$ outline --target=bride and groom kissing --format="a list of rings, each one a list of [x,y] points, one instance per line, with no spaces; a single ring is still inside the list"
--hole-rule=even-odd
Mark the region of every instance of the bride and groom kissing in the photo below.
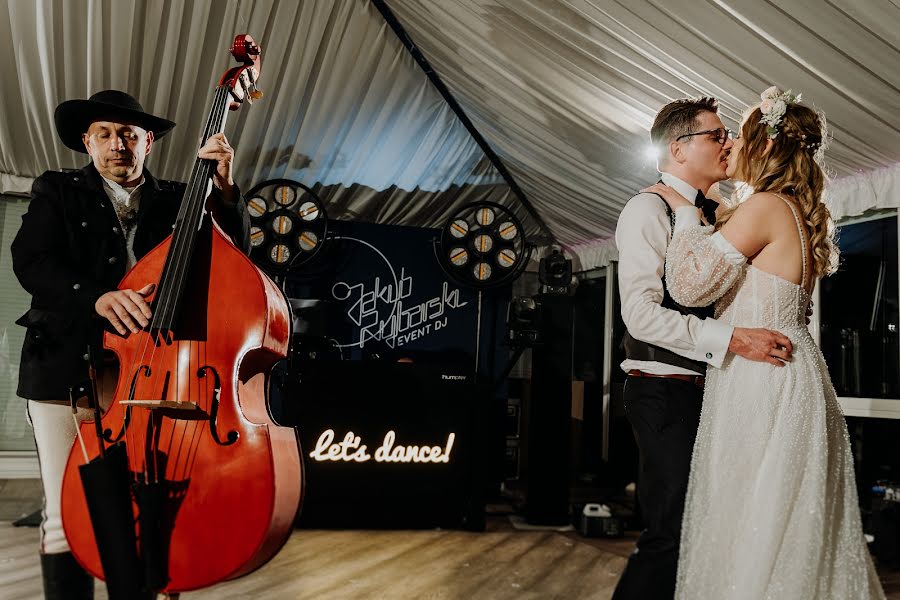
[[[649,135],[659,154],[660,181],[627,201],[616,228],[622,315],[625,325],[625,408],[639,451],[638,498],[645,526],[616,589],[614,600],[673,598],[688,600],[759,599],[856,599],[885,598],[863,537],[847,429],[823,357],[805,325],[815,279],[835,272],[838,260],[833,223],[822,196],[827,180],[821,164],[828,135],[823,114],[800,102],[800,96],[771,87],[744,114],[737,137],[722,124],[715,98],[679,99],[659,111]],[[744,201],[728,208],[704,197],[713,185],[730,178],[740,183]]]

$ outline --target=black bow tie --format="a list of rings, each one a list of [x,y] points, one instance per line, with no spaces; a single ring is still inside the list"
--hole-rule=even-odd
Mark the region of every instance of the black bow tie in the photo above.
[[[720,204],[713,200],[708,199],[699,189],[695,199],[695,206],[701,209],[705,219],[710,224],[715,224],[716,220],[716,210]]]

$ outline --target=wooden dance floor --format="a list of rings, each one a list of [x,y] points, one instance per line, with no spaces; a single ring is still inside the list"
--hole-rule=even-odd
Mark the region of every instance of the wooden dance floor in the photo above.
[[[551,531],[522,531],[512,528],[504,518],[490,518],[488,531],[480,533],[446,530],[394,531],[326,530],[296,530],[282,551],[267,565],[246,577],[196,592],[182,594],[182,599],[324,599],[331,598],[400,600],[404,599],[465,600],[544,599],[609,599],[630,549],[631,541],[614,542],[610,551],[578,538],[576,534]],[[7,600],[39,600],[42,596],[37,527],[14,528],[8,521],[0,523],[0,598]],[[98,581],[95,598],[107,599],[106,590]]]
[[[632,532],[621,540],[585,539],[572,532],[516,530],[505,516],[491,516],[485,533],[448,530],[296,530],[280,553],[264,567],[241,579],[182,595],[183,600],[260,599],[287,600],[345,598],[349,600],[552,600],[609,599],[637,536]],[[13,527],[9,521],[0,521],[0,600],[40,600],[43,596],[38,553],[39,531],[34,527]],[[900,600],[900,571],[879,569],[888,600]],[[97,581],[96,599],[107,600],[105,586]]]

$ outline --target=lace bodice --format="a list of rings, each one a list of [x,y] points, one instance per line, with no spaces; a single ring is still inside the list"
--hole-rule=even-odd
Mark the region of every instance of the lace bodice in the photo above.
[[[773,274],[761,270],[743,261],[736,264],[722,249],[724,240],[719,233],[713,233],[713,226],[691,225],[676,231],[668,248],[666,262],[666,279],[669,291],[674,299],[685,306],[703,306],[715,303],[715,318],[737,327],[760,327],[779,330],[800,327],[805,329],[805,314],[811,297],[803,287]],[[801,279],[806,281],[806,246],[798,215],[792,204],[783,198],[796,218],[804,259]]]
[[[715,318],[737,327],[760,327],[779,330],[797,327],[806,328],[805,315],[809,301],[809,295],[799,285],[749,265],[744,265],[742,274],[731,289],[716,303]]]

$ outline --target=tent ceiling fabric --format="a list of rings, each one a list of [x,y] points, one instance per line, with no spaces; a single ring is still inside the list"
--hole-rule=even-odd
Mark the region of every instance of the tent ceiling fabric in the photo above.
[[[707,94],[719,97],[725,122],[736,127],[742,112],[770,84],[792,89],[826,112],[834,138],[827,157],[837,181],[831,201],[836,216],[900,205],[900,7],[891,0],[840,3],[828,0],[757,2],[701,0],[385,0],[389,7],[505,165],[555,235],[590,267],[613,256],[608,243],[621,207],[636,190],[655,179],[655,165],[646,156],[647,132],[657,109],[671,98]],[[464,202],[487,199],[511,206],[532,235],[538,230],[369,0],[0,0],[0,64],[6,83],[0,102],[0,185],[4,191],[27,191],[30,180],[46,169],[80,167],[86,158],[61,146],[51,125],[55,104],[113,86],[134,93],[149,110],[181,124],[154,149],[150,167],[161,176],[185,179],[190,168],[213,84],[231,61],[224,53],[235,33],[250,32],[263,45],[262,101],[232,117],[227,132],[236,145],[236,177],[243,187],[280,176],[325,188],[330,216],[420,226],[439,226]]]
[[[827,156],[835,176],[844,177],[883,168],[895,169],[900,158],[900,27],[900,6],[887,0],[848,3],[790,0],[771,2],[688,0],[643,1],[558,0],[386,0],[389,6],[501,158],[557,236],[568,245],[611,236],[624,201],[656,176],[654,165],[645,155],[649,129],[656,111],[671,98],[709,94],[718,97],[726,124],[736,128],[743,110],[758,100],[760,91],[774,84],[796,91],[826,113],[834,138]]]
[[[0,68],[9,82],[0,100],[0,183],[3,191],[28,191],[32,179],[47,169],[83,167],[88,158],[61,145],[52,126],[54,107],[63,99],[84,98],[101,89],[118,88],[135,95],[149,112],[177,121],[175,130],[154,146],[148,165],[157,175],[184,180],[190,173],[214,85],[226,69],[235,64],[227,52],[235,33],[251,33],[263,48],[261,82],[264,98],[232,115],[225,131],[236,147],[235,178],[244,190],[267,179],[288,178],[325,189],[328,216],[407,225],[440,226],[464,203],[487,200],[507,205],[525,222],[527,234],[539,231],[471,137],[369,0],[291,0],[0,0]]]

